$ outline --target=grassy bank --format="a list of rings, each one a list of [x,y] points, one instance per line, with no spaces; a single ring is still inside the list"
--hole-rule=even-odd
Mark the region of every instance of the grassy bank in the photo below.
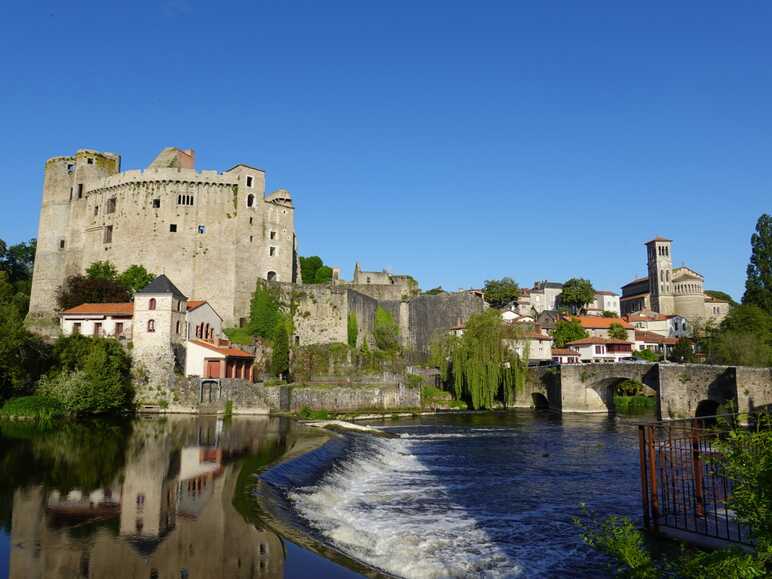
[[[12,419],[19,419],[39,421],[47,421],[64,416],[65,412],[63,406],[58,402],[51,398],[43,396],[26,396],[12,399],[6,402],[0,409],[0,417]]]
[[[614,395],[614,405],[616,412],[624,414],[642,414],[652,412],[656,410],[656,398],[639,395],[634,396]]]

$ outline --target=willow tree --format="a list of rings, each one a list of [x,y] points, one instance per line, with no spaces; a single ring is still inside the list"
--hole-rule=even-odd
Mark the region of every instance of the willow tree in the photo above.
[[[514,401],[517,390],[524,386],[527,368],[528,347],[522,331],[503,323],[498,312],[492,309],[471,316],[466,323],[462,337],[448,336],[436,340],[432,347],[432,360],[439,368],[444,381],[452,380],[455,398],[467,400],[474,409],[493,407],[497,400],[509,405]]]

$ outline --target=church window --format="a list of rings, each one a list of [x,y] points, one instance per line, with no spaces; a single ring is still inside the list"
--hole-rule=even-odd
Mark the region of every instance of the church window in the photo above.
[[[666,276],[666,280],[669,281],[670,281],[670,274],[669,270],[666,270],[665,274]]]
[[[270,281],[277,281],[277,276],[276,272],[272,271],[269,271],[267,274],[267,280]]]
[[[253,185],[253,177],[251,176],[247,176],[246,181],[246,186],[251,188]]]
[[[103,239],[103,243],[107,244],[112,242],[113,227],[114,226],[110,225],[104,228]]]
[[[247,197],[247,207],[251,208],[252,207],[254,206],[255,198],[256,197],[252,194],[249,194]]]
[[[175,224],[170,224],[169,229],[170,232],[177,232],[177,225]]]
[[[71,187],[70,190],[70,194],[69,198],[71,202],[73,198],[73,187]]]
[[[181,300],[178,303],[178,310],[179,312],[183,312],[184,311],[187,303]]]
[[[79,199],[83,197],[83,184],[81,183],[79,184],[78,185],[77,193],[78,199]]]
[[[269,254],[271,256],[275,256],[276,250],[276,248],[274,247],[270,247]]]
[[[115,197],[111,197],[107,202],[106,213],[109,214],[114,213],[116,210],[116,199]]]
[[[153,199],[152,203],[152,207],[157,209],[160,208],[161,202],[160,203],[160,198],[155,198],[157,199]]]
[[[151,298],[149,301],[148,308],[150,310],[155,310],[157,306],[157,303],[155,298]]]
[[[155,332],[155,322],[153,319],[149,319],[147,323],[147,332],[151,333]]]

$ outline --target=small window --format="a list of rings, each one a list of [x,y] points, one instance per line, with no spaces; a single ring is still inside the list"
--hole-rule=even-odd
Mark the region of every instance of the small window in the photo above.
[[[246,202],[248,207],[250,208],[254,206],[255,198],[256,197],[252,194],[248,194]]]
[[[155,322],[153,319],[149,319],[147,323],[147,330],[150,334],[151,333],[155,332]]]
[[[187,206],[192,206],[194,203],[194,197],[191,195],[178,195],[177,199],[177,203],[178,205]]]
[[[115,335],[118,336],[122,336],[123,334],[123,323],[121,322],[116,322],[115,327]]]
[[[270,239],[272,240],[276,239],[276,232],[274,231],[270,231]]]
[[[180,334],[180,330],[181,324],[180,326],[180,321],[177,321],[176,324],[176,334],[178,335]]]
[[[180,312],[184,312],[185,310],[186,302],[185,302],[181,300],[178,303],[178,311]]]
[[[77,322],[73,324],[73,333],[76,334],[80,334],[81,332],[81,325],[83,325],[79,322]]]
[[[272,271],[269,271],[267,274],[267,280],[270,281],[277,281],[277,276],[276,272]]]
[[[251,176],[247,176],[246,181],[246,186],[251,188],[253,185],[253,177]]]
[[[177,232],[177,225],[175,224],[170,224],[169,229],[170,232]]]
[[[65,247],[65,240],[63,239],[59,241],[59,249],[64,249]]]
[[[275,256],[276,252],[276,248],[274,247],[270,247],[269,254],[271,256]]]
[[[151,298],[149,301],[148,308],[150,310],[156,310],[157,304],[156,300],[155,298]]]
[[[94,164],[94,158],[87,158],[87,164],[92,165]]]
[[[83,184],[81,183],[79,184],[78,185],[77,193],[78,199],[79,199],[83,197]]]
[[[94,325],[94,331],[93,333],[95,337],[97,337],[101,336],[102,332],[102,323],[98,322],[97,321]]]
[[[103,239],[103,243],[107,244],[112,242],[113,228],[112,224],[104,228]]]
[[[74,172],[75,168],[75,164],[71,163],[68,163],[67,166],[67,172],[68,174],[72,174]]]
[[[152,203],[152,207],[156,209],[160,208],[161,204],[161,202],[160,198],[155,198],[157,199],[153,199]]]
[[[253,236],[250,235],[249,238],[249,242],[252,243],[253,241]]]
[[[94,207],[94,216],[97,216],[99,212],[99,207],[100,206],[96,205]]]
[[[204,234],[206,233],[206,229],[205,225],[198,225],[197,229],[199,234]]]
[[[253,217],[250,217],[249,220],[249,224],[252,225],[253,223]]]
[[[73,197],[74,188],[72,186],[70,189],[70,194],[69,198],[71,202],[72,201]]]

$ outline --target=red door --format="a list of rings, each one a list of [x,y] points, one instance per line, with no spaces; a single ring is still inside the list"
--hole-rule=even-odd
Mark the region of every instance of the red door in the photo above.
[[[206,365],[205,378],[220,378],[220,360],[206,360]]]

